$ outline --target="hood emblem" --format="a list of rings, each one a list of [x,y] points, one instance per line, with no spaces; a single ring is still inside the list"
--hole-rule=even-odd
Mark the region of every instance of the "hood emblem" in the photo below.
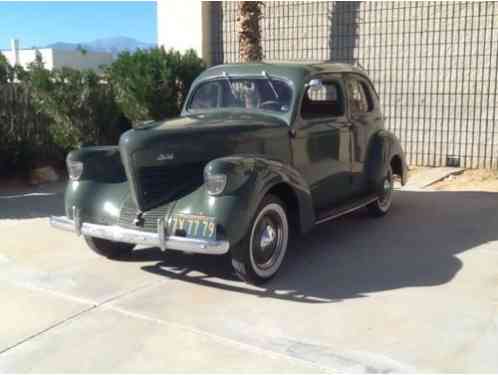
[[[156,160],[159,161],[173,160],[175,157],[174,153],[169,153],[165,154],[160,154],[157,158]]]
[[[143,227],[145,223],[145,220],[143,216],[143,212],[137,211],[135,219],[133,220],[133,224],[138,227]]]

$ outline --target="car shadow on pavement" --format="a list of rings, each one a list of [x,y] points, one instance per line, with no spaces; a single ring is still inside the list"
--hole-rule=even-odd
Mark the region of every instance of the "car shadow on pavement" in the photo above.
[[[169,252],[156,264],[142,267],[145,271],[170,278],[267,298],[273,298],[310,303],[338,302],[345,299],[367,297],[376,292],[412,287],[436,286],[449,282],[464,265],[457,255],[498,238],[498,193],[474,192],[396,191],[393,207],[389,215],[379,219],[371,218],[365,210],[319,226],[306,236],[294,241],[287,258],[277,276],[262,287],[253,287],[237,281],[230,266],[228,257],[192,255]],[[134,256],[140,259],[140,249]],[[151,249],[145,251],[150,255]]]

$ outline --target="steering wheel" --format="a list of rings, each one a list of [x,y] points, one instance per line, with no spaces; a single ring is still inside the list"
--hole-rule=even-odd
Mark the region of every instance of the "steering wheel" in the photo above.
[[[271,100],[263,102],[259,105],[259,108],[265,109],[263,108],[268,107],[267,109],[271,109],[279,111],[281,107],[281,105],[279,102]]]

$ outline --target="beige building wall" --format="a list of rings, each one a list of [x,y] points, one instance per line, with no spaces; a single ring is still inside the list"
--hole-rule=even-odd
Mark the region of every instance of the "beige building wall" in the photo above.
[[[202,46],[202,1],[196,1],[162,0],[157,0],[157,15],[158,45],[168,49],[173,48],[182,51],[189,49],[193,49],[201,56],[203,55]]]
[[[388,127],[401,139],[410,163],[416,165],[446,165],[448,158],[456,157],[464,167],[498,167],[498,2],[350,2],[279,1],[265,2],[261,23],[263,52],[266,61],[320,61],[329,60],[357,64],[369,73],[379,93]],[[215,63],[230,63],[240,61],[237,25],[237,3],[224,1],[214,15],[212,25],[216,28],[217,42],[213,43],[212,55]]]

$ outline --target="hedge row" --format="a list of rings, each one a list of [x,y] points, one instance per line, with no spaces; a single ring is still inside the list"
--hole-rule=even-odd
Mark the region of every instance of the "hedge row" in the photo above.
[[[139,50],[134,53],[123,53],[99,76],[92,70],[81,71],[65,68],[47,71],[40,56],[26,71],[18,66],[11,68],[0,53],[0,175],[26,172],[34,165],[45,162],[61,162],[68,151],[82,144],[116,144],[122,132],[130,128],[132,124],[151,119],[158,120],[177,115],[193,80],[205,68],[202,61],[192,50],[182,54],[176,51],[157,48],[149,50]]]

